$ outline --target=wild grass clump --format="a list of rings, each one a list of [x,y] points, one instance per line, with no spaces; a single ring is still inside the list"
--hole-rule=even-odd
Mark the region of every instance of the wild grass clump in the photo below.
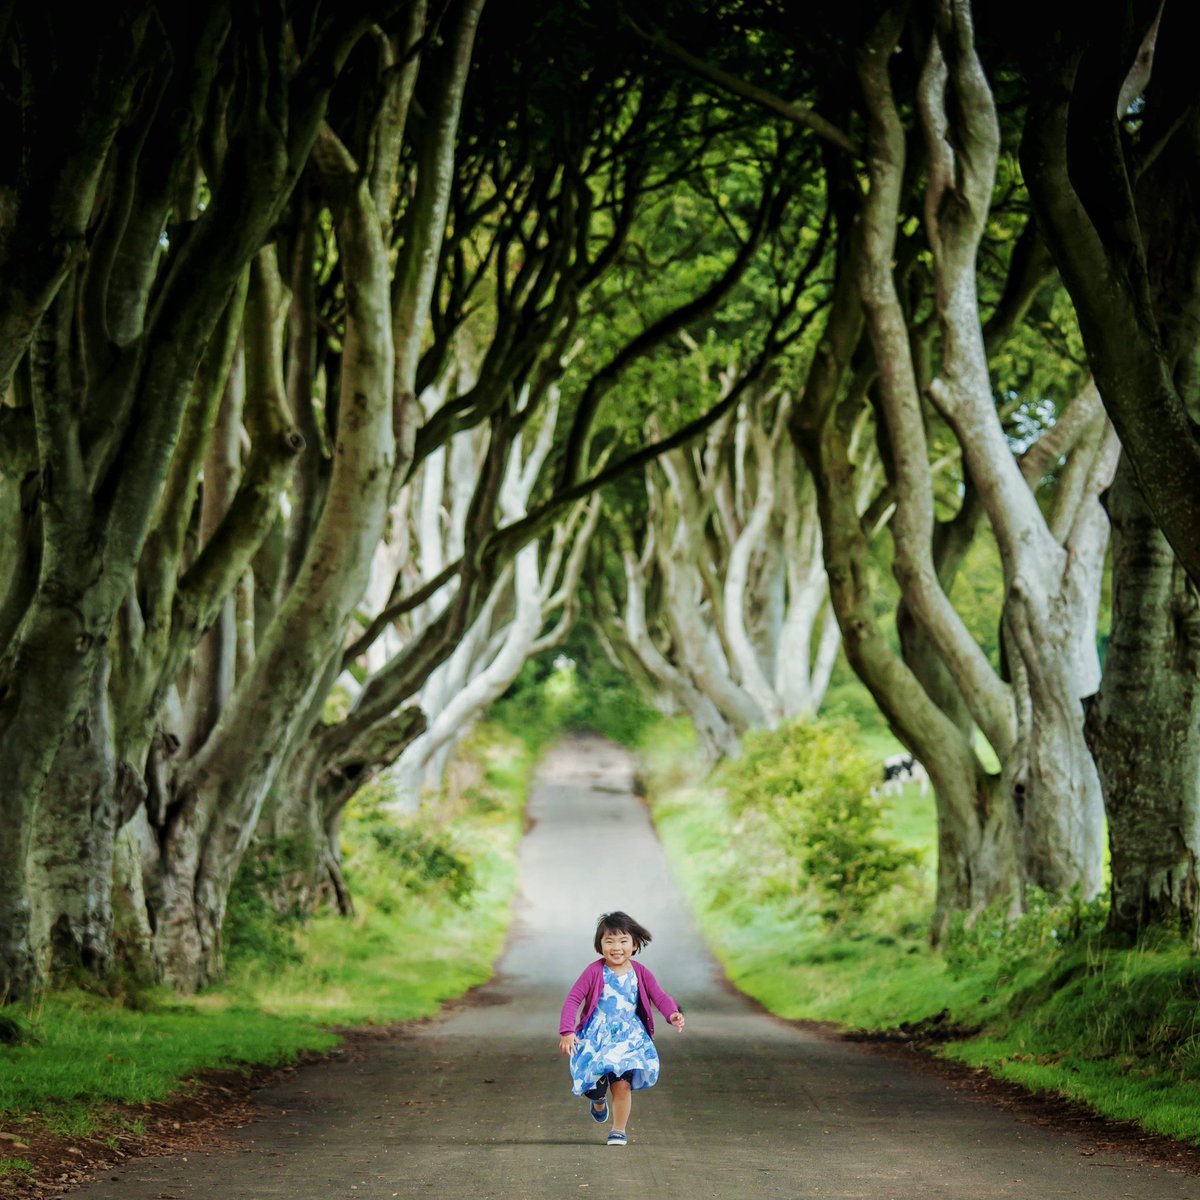
[[[1106,946],[1101,938],[1086,941],[1055,956],[1030,982],[1013,990],[978,1039],[946,1047],[947,1055],[1030,1088],[1081,1100],[1109,1117],[1134,1121],[1155,1132],[1200,1144],[1200,1116],[1195,1103],[1195,1082],[1200,1066],[1200,968],[1192,951],[1176,938],[1156,933],[1133,949]]]
[[[33,1163],[26,1159],[19,1157],[10,1157],[0,1156],[0,1180],[7,1178],[20,1178],[32,1176],[35,1169]]]
[[[1052,960],[1056,953],[1102,934],[1107,918],[1109,900],[1106,892],[1091,901],[1083,901],[1077,888],[1066,898],[1056,898],[1030,883],[1025,889],[1025,909],[1015,921],[1009,914],[1007,903],[997,904],[980,912],[953,914],[942,951],[946,969],[955,977],[977,971],[983,962],[994,966],[998,978],[1012,975],[1029,959]]]

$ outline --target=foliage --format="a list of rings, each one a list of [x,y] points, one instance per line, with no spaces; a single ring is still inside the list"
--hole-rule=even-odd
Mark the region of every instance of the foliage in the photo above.
[[[933,797],[908,786],[897,809],[882,806],[878,836],[924,864],[923,872],[906,871],[882,903],[856,919],[832,923],[822,917],[828,906],[824,892],[799,884],[796,863],[781,851],[777,826],[762,820],[738,821],[729,791],[699,769],[693,741],[682,725],[660,726],[643,751],[644,776],[654,821],[682,888],[732,982],[775,1011],[787,1016],[818,1015],[798,1011],[798,1004],[824,1003],[823,1017],[833,1018],[845,1011],[846,990],[827,974],[826,962],[844,962],[849,987],[868,987],[875,975],[857,968],[883,954],[896,961],[899,975],[919,956],[924,970],[929,953],[924,941],[931,903],[935,821]],[[777,777],[780,769],[750,741],[749,763],[741,776]],[[839,748],[852,726],[821,723],[810,741]],[[805,985],[797,996],[797,979]],[[864,754],[851,745],[851,754]]]
[[[565,650],[542,656],[526,663],[517,679],[491,710],[492,720],[537,750],[566,731],[598,733],[628,747],[636,747],[646,732],[660,716],[624,673],[617,670],[599,651],[592,634],[586,628],[570,641]]]
[[[881,797],[873,793],[878,774],[876,761],[857,746],[854,727],[846,722],[798,721],[770,731],[754,731],[744,738],[741,755],[722,766],[717,779],[726,791],[733,819],[733,840],[740,845],[751,838],[768,856],[756,864],[755,874],[768,891],[800,891],[807,885],[819,893],[824,920],[859,919],[919,864],[919,855],[902,847],[882,832],[885,810]]]
[[[291,963],[247,962],[230,981],[230,990],[274,1012],[346,1023],[402,1020],[433,1014],[444,1001],[486,980],[504,941],[516,882],[515,860],[533,756],[524,743],[493,724],[481,724],[461,745],[444,794],[413,818],[397,818],[380,810],[384,798],[378,782],[363,790],[347,810],[341,832],[343,872],[354,900],[355,914],[348,920],[330,912],[319,914],[296,934],[303,961]]]
[[[230,891],[222,933],[227,965],[234,966],[247,958],[275,962],[298,961],[300,956],[294,936],[302,920],[302,914],[287,883],[289,875],[304,863],[307,856],[299,838],[278,838],[254,842],[245,855]]]
[[[505,693],[490,709],[489,716],[500,728],[523,741],[532,752],[536,752],[554,740],[565,729],[567,705],[571,702],[576,687],[574,674],[556,670],[543,656],[526,662],[517,677]]]
[[[1023,960],[1076,944],[1082,939],[1097,937],[1104,929],[1110,900],[1106,892],[1091,901],[1083,901],[1077,887],[1068,898],[1057,899],[1036,886],[1027,885],[1025,892],[1025,912],[1015,920],[1008,916],[1004,905],[998,904],[973,915],[959,911],[953,914],[943,949],[943,957],[948,971],[954,978],[977,969],[981,962],[995,963],[999,977],[1011,977]]]
[[[358,804],[354,820],[346,835],[356,847],[346,874],[352,893],[360,880],[369,888],[371,876],[385,876],[389,882],[387,890],[374,892],[375,903],[384,911],[391,912],[403,906],[403,892],[422,895],[440,891],[456,904],[465,901],[475,891],[477,880],[470,858],[457,846],[448,830],[428,829],[418,820],[402,821],[384,811],[369,796],[367,802]]]

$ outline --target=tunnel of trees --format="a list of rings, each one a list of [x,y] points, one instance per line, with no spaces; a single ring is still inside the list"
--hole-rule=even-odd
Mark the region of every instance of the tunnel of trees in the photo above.
[[[252,838],[289,835],[306,848],[286,878],[301,908],[344,894],[337,853],[338,819],[358,791],[385,771],[402,802],[440,774],[457,739],[537,655],[562,643],[581,614],[636,685],[688,716],[712,759],[735,753],[746,732],[819,713],[836,661],[845,661],[933,781],[939,826],[935,942],[954,914],[999,904],[1019,913],[1025,886],[1095,897],[1111,850],[1111,931],[1128,935],[1170,921],[1200,949],[1200,385],[1198,381],[1200,94],[1181,0],[1123,0],[1105,20],[1081,22],[1066,4],[972,5],[966,0],[777,2],[444,0],[329,5],[313,0],[183,6],[135,0],[119,12],[23,2],[0,13],[0,622],[0,998],[17,999],[62,969],[136,969],[193,992],[222,974],[221,929],[231,884]],[[970,555],[993,544],[1004,586],[991,629],[950,600]],[[1111,630],[1101,671],[1097,625],[1111,595]]]

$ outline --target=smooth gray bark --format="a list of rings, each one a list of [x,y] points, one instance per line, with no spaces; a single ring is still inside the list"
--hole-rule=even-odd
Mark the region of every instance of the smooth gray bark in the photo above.
[[[1156,924],[1176,925],[1194,948],[1200,950],[1200,607],[1197,592],[1142,498],[1130,465],[1123,460],[1106,502],[1112,526],[1114,585],[1112,630],[1101,687],[1088,708],[1087,733],[1103,782],[1111,852],[1112,888],[1109,929],[1133,937]]]

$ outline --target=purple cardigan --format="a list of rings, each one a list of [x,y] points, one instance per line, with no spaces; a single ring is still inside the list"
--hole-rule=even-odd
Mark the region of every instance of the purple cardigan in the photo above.
[[[604,960],[600,958],[589,964],[569,991],[561,1012],[559,1034],[563,1036],[581,1031],[597,1007],[603,988],[603,974]],[[635,960],[630,961],[637,977],[638,987],[636,1010],[649,1035],[653,1038],[654,1026],[649,1000],[653,1003],[666,1018],[681,1010],[676,1001],[661,988],[651,971]],[[582,1014],[578,1016],[582,1004]]]

